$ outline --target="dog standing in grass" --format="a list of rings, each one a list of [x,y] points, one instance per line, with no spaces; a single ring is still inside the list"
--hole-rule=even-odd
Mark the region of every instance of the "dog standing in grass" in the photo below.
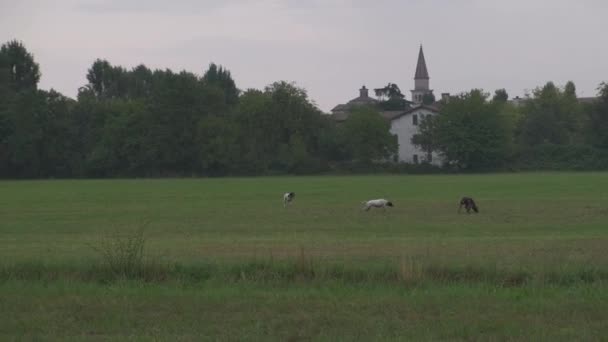
[[[291,203],[295,197],[295,193],[293,192],[288,192],[284,194],[283,199],[284,203],[284,207],[285,207]]]
[[[470,197],[463,197],[461,198],[459,207],[458,212],[460,214],[463,207],[466,209],[467,214],[470,214],[471,210],[472,210],[476,213],[480,212],[474,200]]]
[[[392,202],[385,199],[373,199],[375,200],[371,200],[361,203],[365,206],[361,210],[369,211],[371,207],[380,208],[393,207],[393,203]]]

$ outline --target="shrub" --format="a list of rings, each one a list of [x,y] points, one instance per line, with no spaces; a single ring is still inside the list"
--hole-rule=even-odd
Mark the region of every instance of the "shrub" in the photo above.
[[[153,259],[147,254],[145,249],[146,241],[143,227],[135,230],[103,236],[97,246],[91,245],[91,248],[101,256],[102,266],[101,272],[105,271],[109,272],[109,278],[158,280],[166,278],[168,270],[166,267],[162,267],[158,261]]]

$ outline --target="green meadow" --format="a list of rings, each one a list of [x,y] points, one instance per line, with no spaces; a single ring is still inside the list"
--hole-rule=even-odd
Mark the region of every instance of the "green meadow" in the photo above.
[[[523,173],[517,174],[405,176],[341,176],[179,179],[0,181],[0,335],[0,339],[129,340],[441,340],[603,340],[608,334],[608,173]],[[458,202],[463,195],[473,196],[481,210],[479,214],[457,214]],[[384,197],[395,203],[395,208],[361,211],[361,201]],[[296,191],[296,200],[287,208],[283,208],[282,193]]]

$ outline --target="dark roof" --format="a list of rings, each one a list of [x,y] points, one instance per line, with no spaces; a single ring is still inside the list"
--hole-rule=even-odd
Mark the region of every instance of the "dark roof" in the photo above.
[[[395,117],[399,116],[404,112],[402,111],[382,111],[378,113],[385,119],[389,121],[392,121]],[[347,120],[351,113],[349,112],[336,112],[331,115],[331,116],[334,121],[339,122],[343,122]]]
[[[579,103],[592,103],[598,100],[598,98],[596,97],[580,97],[576,99],[578,99]]]
[[[401,110],[399,111],[386,111],[380,112],[381,116],[386,119],[390,121],[399,116],[405,111]]]
[[[399,114],[394,116],[390,119],[391,121],[412,113],[419,109],[426,109],[433,112],[438,113],[440,109],[440,103],[436,102],[430,105],[420,105],[399,113]]]
[[[429,79],[429,77],[423,52],[422,45],[421,45],[419,50],[419,54],[416,69],[415,75],[414,79]]]
[[[348,111],[358,106],[373,105],[377,104],[379,101],[375,99],[368,96],[360,96],[358,97],[353,99],[349,101],[345,104],[340,104],[335,106],[331,111],[333,112]]]
[[[370,97],[362,96],[360,96],[347,102],[347,105],[357,105],[370,104],[374,104],[378,102],[379,101],[375,99]]]
[[[422,105],[414,107],[404,111],[403,110],[391,111],[383,111],[379,112],[382,117],[387,120],[391,121],[406,115],[410,114],[415,111],[419,109],[426,109],[433,112],[439,112],[439,103],[437,102],[431,105]],[[337,122],[342,122],[347,120],[350,115],[350,112],[343,111],[345,112],[336,112],[331,115],[332,119]]]
[[[331,109],[332,114],[333,112],[337,112],[346,111],[348,108],[349,107],[345,104],[338,104],[340,105],[336,105],[333,109]]]
[[[335,121],[337,122],[341,122],[345,121],[348,117],[350,113],[346,112],[338,112],[331,114],[331,118]]]

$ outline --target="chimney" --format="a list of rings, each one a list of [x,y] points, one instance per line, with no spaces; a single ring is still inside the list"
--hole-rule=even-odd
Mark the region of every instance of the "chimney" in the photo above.
[[[449,101],[450,97],[450,93],[442,93],[441,96],[441,100],[446,103]]]
[[[364,86],[359,90],[360,92],[360,97],[363,98],[368,98],[369,96],[368,89]]]

